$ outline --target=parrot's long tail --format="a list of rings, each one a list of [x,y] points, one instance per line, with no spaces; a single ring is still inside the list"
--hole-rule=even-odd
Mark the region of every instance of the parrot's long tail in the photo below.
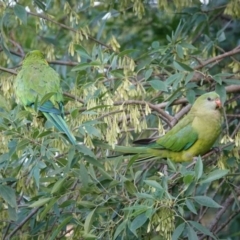
[[[56,128],[61,132],[65,133],[67,136],[69,141],[74,145],[76,144],[76,140],[66,123],[62,117],[63,116],[53,113],[47,112],[43,112],[44,115],[47,119],[49,121],[53,124],[55,128]]]
[[[47,119],[49,121],[53,124],[55,128],[67,135],[68,139],[71,144],[76,145],[76,140],[74,136],[71,132],[68,126],[62,116],[63,114],[59,109],[55,108],[51,102],[49,100],[42,105],[38,107],[38,110],[42,112]]]

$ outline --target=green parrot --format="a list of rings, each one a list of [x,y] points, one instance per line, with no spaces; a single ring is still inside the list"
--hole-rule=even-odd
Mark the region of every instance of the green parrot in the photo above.
[[[222,119],[221,103],[219,95],[215,92],[209,92],[198,97],[188,114],[182,119],[169,131],[163,136],[158,139],[141,139],[134,142],[136,144],[145,145],[141,147],[133,147],[115,146],[113,150],[117,152],[121,152],[131,154],[141,154],[145,157],[152,157],[169,158],[175,162],[181,162],[190,161],[196,156],[205,154],[213,145],[221,133]],[[105,144],[104,148],[107,148]]]
[[[17,75],[14,85],[15,94],[21,104],[27,108],[32,107],[43,113],[47,120],[53,124],[59,131],[65,133],[70,143],[74,145],[76,144],[76,140],[63,118],[64,117],[63,102],[63,98],[62,91],[60,87],[60,77],[56,71],[50,67],[45,59],[43,54],[39,50],[35,50],[28,53],[25,57],[22,64],[22,68]],[[37,100],[41,101],[42,98],[49,93],[53,93],[49,100],[40,105],[40,103],[36,106],[34,106]]]

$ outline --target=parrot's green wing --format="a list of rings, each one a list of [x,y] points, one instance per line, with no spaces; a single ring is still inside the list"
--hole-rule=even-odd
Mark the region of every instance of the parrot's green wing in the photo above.
[[[198,134],[196,130],[192,127],[192,123],[193,119],[191,116],[186,116],[188,117],[183,119],[165,135],[157,140],[154,148],[160,147],[159,146],[159,145],[165,149],[175,152],[178,152],[189,149],[198,139]]]

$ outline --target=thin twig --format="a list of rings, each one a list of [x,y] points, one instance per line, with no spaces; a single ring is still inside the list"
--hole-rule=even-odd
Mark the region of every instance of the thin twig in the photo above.
[[[64,29],[69,30],[76,33],[79,31],[66,25],[58,22],[49,17],[45,16],[46,15],[30,12],[28,12],[28,14],[33,16],[41,18],[51,22],[59,26]],[[87,38],[99,44],[100,45],[105,47],[106,48],[112,50],[110,51],[114,51],[111,47],[99,41],[93,37],[89,35],[87,35]]]
[[[211,63],[223,60],[226,57],[228,57],[236,54],[240,52],[240,46],[235,47],[237,48],[232,49],[232,50],[219,55],[215,57],[211,58],[207,60],[201,64],[195,67],[194,70],[198,70],[202,68],[207,65],[211,64]]]
[[[14,70],[7,68],[5,68],[0,66],[0,71],[7,72],[14,75],[17,75],[17,72]]]
[[[238,132],[240,127],[240,122],[239,122],[232,133],[230,137],[233,139]]]
[[[33,215],[37,213],[37,211],[41,208],[39,207],[34,209],[29,213],[30,214],[26,217],[20,222],[16,228],[14,228],[12,232],[5,238],[2,240],[7,239],[11,239],[11,238],[16,232],[22,228],[25,223],[26,225],[26,223]]]
[[[79,62],[66,61],[60,60],[52,60],[47,62],[50,64],[60,65],[69,66],[75,66],[79,64]]]
[[[216,234],[228,225],[230,221],[240,213],[240,207],[238,210],[234,211],[234,213],[222,224],[213,232]]]
[[[70,98],[75,100],[83,104],[85,103],[84,100],[77,97],[76,96],[69,93],[64,92],[63,95]]]
[[[222,207],[217,213],[214,218],[213,222],[211,223],[209,228],[212,233],[215,230],[219,220],[221,217],[227,210],[231,205],[233,202],[235,198],[235,195],[233,194],[231,194],[225,201],[222,206]],[[239,195],[240,193],[240,188],[236,189],[236,194]]]

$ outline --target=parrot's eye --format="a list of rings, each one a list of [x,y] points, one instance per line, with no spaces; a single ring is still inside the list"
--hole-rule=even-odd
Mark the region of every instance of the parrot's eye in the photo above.
[[[207,99],[208,101],[212,101],[212,100],[209,96]]]

